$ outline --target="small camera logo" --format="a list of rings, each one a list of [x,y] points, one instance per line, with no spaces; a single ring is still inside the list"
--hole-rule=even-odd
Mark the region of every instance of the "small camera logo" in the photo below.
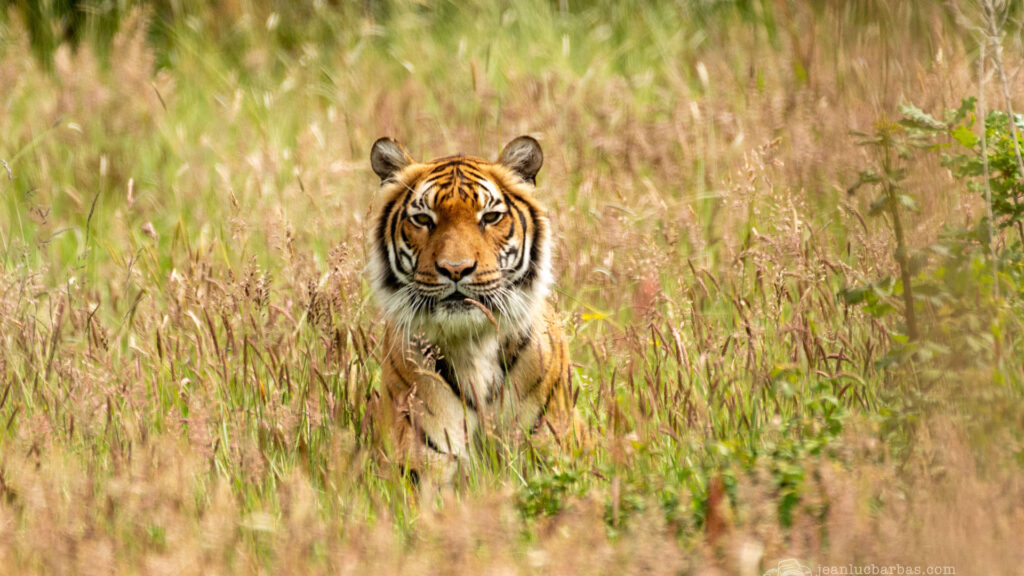
[[[810,568],[797,560],[792,558],[779,561],[777,567],[765,572],[763,576],[812,576],[813,574]]]

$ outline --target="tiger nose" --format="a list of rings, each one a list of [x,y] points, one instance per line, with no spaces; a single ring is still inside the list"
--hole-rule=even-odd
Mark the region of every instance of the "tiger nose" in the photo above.
[[[476,261],[465,259],[457,261],[447,260],[441,260],[435,263],[436,270],[442,275],[456,282],[475,271],[477,265]]]

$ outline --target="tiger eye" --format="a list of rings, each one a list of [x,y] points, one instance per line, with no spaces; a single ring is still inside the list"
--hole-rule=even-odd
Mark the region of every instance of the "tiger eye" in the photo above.
[[[412,217],[412,219],[415,224],[422,227],[428,227],[433,225],[433,220],[428,215],[424,214],[418,214]]]
[[[490,224],[488,225],[496,224],[503,216],[503,212],[487,212],[481,217],[481,221],[485,224]]]

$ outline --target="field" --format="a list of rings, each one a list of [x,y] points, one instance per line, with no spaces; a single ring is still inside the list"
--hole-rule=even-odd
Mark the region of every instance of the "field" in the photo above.
[[[814,570],[906,570],[874,573],[1015,574],[1024,566],[1024,255],[1018,204],[1024,195],[1008,125],[982,130],[986,111],[1024,110],[1020,6],[987,21],[985,6],[970,2],[703,0],[630,4],[606,1],[284,3],[260,0],[117,2],[15,2],[0,18],[0,574],[762,574],[790,559]],[[492,158],[519,133],[537,136],[547,156],[537,184],[557,234],[555,299],[570,337],[578,411],[593,441],[573,448],[493,437],[453,487],[418,486],[371,454],[366,406],[379,391],[381,322],[365,276],[367,224],[379,202],[368,150],[378,136],[393,135],[421,159],[463,152]]]

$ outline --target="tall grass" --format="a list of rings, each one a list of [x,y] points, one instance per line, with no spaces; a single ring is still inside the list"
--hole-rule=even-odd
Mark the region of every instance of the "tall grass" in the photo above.
[[[887,2],[557,3],[521,3],[309,5],[252,2],[115,4],[116,11],[84,18],[80,44],[32,43],[30,27],[58,21],[9,9],[0,26],[0,343],[0,559],[16,573],[237,573],[496,572],[761,574],[787,556],[822,565],[888,563],[955,566],[958,573],[1011,573],[1020,567],[1022,408],[1020,271],[1005,270],[1006,299],[994,300],[984,265],[930,271],[965,280],[960,293],[921,305],[929,349],[906,352],[899,318],[837,298],[839,292],[895,275],[890,231],[867,217],[869,199],[844,193],[867,159],[848,132],[868,129],[906,100],[936,111],[976,92],[972,42],[941,4]],[[416,487],[368,453],[366,413],[379,388],[380,324],[364,275],[367,221],[379,203],[365,157],[376,136],[393,134],[421,158],[460,152],[494,156],[503,142],[522,132],[540,136],[547,160],[538,182],[557,234],[557,301],[571,338],[578,409],[595,441],[575,451],[495,438],[453,488]],[[919,250],[937,242],[946,227],[975,224],[986,207],[929,155],[907,168],[921,210],[904,223],[907,243]],[[1020,47],[1007,42],[1004,64],[1018,66]]]

